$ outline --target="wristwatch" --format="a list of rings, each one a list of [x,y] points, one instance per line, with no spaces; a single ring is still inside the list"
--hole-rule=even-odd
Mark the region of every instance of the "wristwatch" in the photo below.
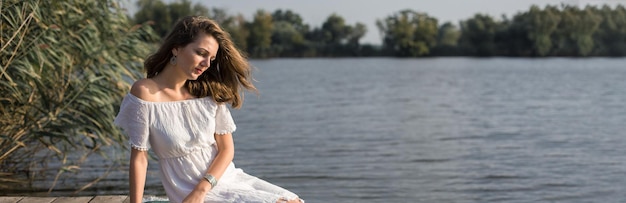
[[[208,181],[211,184],[212,188],[216,188],[215,187],[217,184],[217,179],[213,176],[210,174],[206,174],[204,177],[204,179]]]

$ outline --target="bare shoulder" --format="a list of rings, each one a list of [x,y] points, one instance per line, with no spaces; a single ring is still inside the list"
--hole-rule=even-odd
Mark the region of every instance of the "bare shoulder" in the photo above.
[[[158,88],[157,84],[151,79],[146,78],[136,81],[132,86],[130,92],[133,95],[143,100],[150,101],[154,101],[156,98],[156,93],[158,89]]]

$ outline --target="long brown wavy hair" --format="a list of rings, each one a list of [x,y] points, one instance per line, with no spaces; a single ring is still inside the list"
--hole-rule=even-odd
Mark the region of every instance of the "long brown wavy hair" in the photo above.
[[[212,63],[209,69],[199,76],[197,80],[189,80],[184,84],[191,94],[199,98],[203,97],[210,96],[216,101],[230,103],[233,108],[240,108],[243,102],[243,93],[240,91],[242,87],[248,90],[256,92],[256,87],[252,84],[251,67],[243,53],[235,47],[229,33],[225,32],[217,23],[207,17],[199,16],[187,16],[177,22],[170,33],[165,38],[157,52],[151,55],[145,60],[144,65],[147,72],[147,78],[152,78],[161,72],[166,66],[173,55],[172,49],[185,46],[194,41],[200,32],[214,37],[219,45],[215,60]]]

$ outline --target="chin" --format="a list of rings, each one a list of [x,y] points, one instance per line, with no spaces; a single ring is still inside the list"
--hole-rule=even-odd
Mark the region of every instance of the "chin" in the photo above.
[[[198,76],[191,76],[193,77],[189,77],[187,80],[195,81],[196,80],[200,77]]]

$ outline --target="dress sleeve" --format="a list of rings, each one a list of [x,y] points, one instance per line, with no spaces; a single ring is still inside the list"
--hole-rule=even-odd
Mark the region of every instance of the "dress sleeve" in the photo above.
[[[225,103],[220,103],[217,108],[216,117],[216,124],[215,129],[216,129],[215,133],[219,135],[222,135],[234,132],[236,130],[236,126],[229,110]]]
[[[114,121],[114,124],[122,128],[124,133],[129,137],[129,141],[132,148],[142,151],[146,151],[150,148],[149,139],[149,109],[147,104],[142,103],[139,99],[132,95],[128,94],[123,100],[118,114]]]

